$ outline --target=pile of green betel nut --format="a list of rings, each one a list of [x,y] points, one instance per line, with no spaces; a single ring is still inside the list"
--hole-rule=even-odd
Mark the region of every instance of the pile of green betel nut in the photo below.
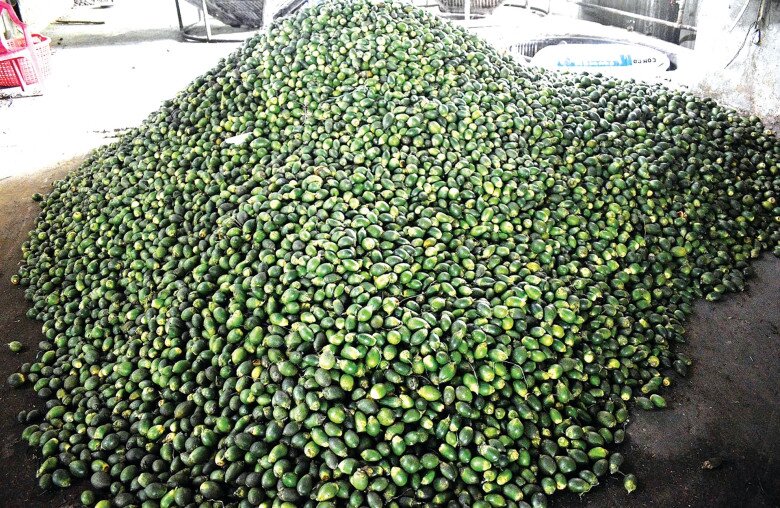
[[[358,1],[325,3],[275,24],[267,34],[255,37],[117,142],[99,150],[41,200],[42,213],[24,248],[24,262],[16,279],[34,305],[28,315],[44,323],[37,361],[24,365],[11,382],[34,387],[46,406],[23,414],[25,440],[43,455],[38,477],[43,488],[91,484],[81,500],[95,506],[266,506],[270,507],[543,506],[557,490],[585,493],[621,468],[620,447],[632,407],[663,408],[662,390],[675,370],[684,376],[691,361],[675,352],[694,301],[743,289],[751,258],[780,246],[780,142],[758,122],[688,93],[602,76],[554,73],[520,66],[468,32],[404,3]],[[636,488],[634,475],[626,475],[626,489]]]

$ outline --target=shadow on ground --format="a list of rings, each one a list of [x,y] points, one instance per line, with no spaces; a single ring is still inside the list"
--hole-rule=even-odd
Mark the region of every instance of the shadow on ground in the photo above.
[[[60,28],[57,39],[52,42],[55,48],[64,44],[68,48],[90,48],[102,46],[113,46],[132,45],[140,43],[156,41],[175,41],[182,40],[178,31],[166,28],[157,29],[157,28],[127,31],[118,33],[109,33],[101,34],[97,37],[90,34],[83,33],[81,25],[74,25]],[[72,35],[67,33],[69,30],[75,31]],[[79,32],[76,32],[78,26]]]
[[[54,48],[62,46],[68,49],[76,49],[125,46],[160,41],[190,42],[192,44],[200,44],[197,42],[187,41],[182,35],[178,29],[166,28],[157,28],[134,30],[116,33],[105,33],[95,36],[83,32],[83,25],[74,25],[60,28],[57,37],[52,43]],[[222,42],[233,43],[253,35],[255,31],[228,27],[223,25],[216,25],[211,27],[213,39],[211,43],[218,43]],[[189,33],[205,38],[205,30],[201,24],[194,26],[187,26]],[[74,34],[69,34],[68,30],[72,30]]]

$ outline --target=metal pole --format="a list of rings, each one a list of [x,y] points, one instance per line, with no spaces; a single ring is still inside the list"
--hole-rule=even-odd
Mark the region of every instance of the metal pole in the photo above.
[[[678,25],[682,25],[682,24],[684,13],[686,2],[686,0],[677,0],[678,8],[678,14],[677,19],[676,21]]]
[[[664,20],[657,18],[642,15],[628,12],[617,9],[592,4],[576,0],[567,0],[571,3],[585,7],[604,11],[606,12],[644,21],[655,23],[674,28],[689,30],[695,32],[697,31],[697,27],[680,23]]]
[[[181,13],[180,8],[179,0],[175,0],[175,3],[180,31],[180,32],[184,32],[184,27]]]
[[[465,0],[464,12],[464,16],[466,23],[468,23],[470,19],[471,9],[471,0]]]
[[[202,10],[204,18],[204,22],[206,33],[207,42],[211,42],[211,28],[209,22],[209,17],[207,5],[205,0],[201,0]]]

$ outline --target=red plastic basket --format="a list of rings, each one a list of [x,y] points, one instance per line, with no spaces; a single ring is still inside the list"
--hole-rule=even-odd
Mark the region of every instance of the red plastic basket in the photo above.
[[[31,84],[40,82],[46,80],[50,72],[50,58],[51,54],[50,43],[50,39],[40,34],[31,34],[33,41],[33,51],[36,57],[38,67],[40,75],[36,74],[34,65],[27,57],[23,58],[19,60],[23,78],[26,84]],[[21,85],[15,73],[10,61],[0,62],[0,87],[16,87]],[[25,38],[17,38],[5,42],[13,49],[20,49],[25,47]]]

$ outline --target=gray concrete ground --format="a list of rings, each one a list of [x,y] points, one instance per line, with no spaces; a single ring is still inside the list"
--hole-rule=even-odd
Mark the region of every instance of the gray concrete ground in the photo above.
[[[28,174],[83,153],[102,144],[118,130],[137,125],[163,101],[172,97],[195,77],[213,67],[217,61],[238,47],[237,43],[200,44],[181,42],[174,2],[158,0],[118,0],[112,8],[77,7],[61,18],[72,21],[104,22],[98,25],[74,24],[52,24],[43,33],[52,40],[51,76],[40,95],[3,99],[4,95],[17,94],[19,89],[0,89],[0,178]],[[182,0],[182,11],[188,21],[193,22],[197,19],[196,10]]]

